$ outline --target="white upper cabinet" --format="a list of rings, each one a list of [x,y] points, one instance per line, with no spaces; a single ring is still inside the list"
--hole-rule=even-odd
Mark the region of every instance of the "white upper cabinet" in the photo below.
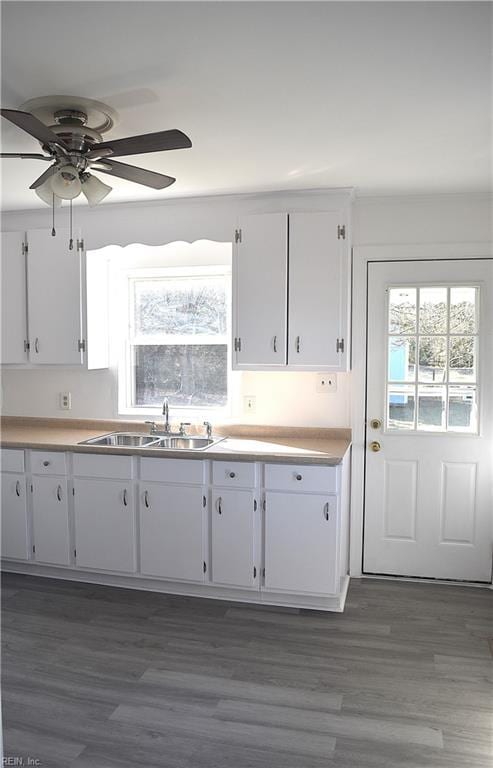
[[[335,206],[334,210],[255,214],[244,218],[237,231],[234,261],[233,350],[233,368],[238,369],[254,369],[321,370],[344,371],[349,367],[350,247],[347,237],[348,227],[348,212]]]
[[[24,232],[6,232],[1,235],[1,310],[2,314],[1,323],[1,363],[6,364],[21,364],[27,361],[27,319],[26,296],[26,263],[24,251]]]
[[[284,212],[247,216],[242,222],[235,253],[234,316],[234,331],[233,350],[235,365],[237,369],[266,366],[271,367],[286,366],[287,306],[287,264],[288,218]]]
[[[27,234],[28,250],[27,264],[28,286],[28,310],[30,345],[30,361],[39,364],[59,364],[66,365],[81,364],[82,359],[80,346],[83,340],[81,303],[81,254],[75,240],[73,250],[68,250],[69,232],[64,230],[58,230],[56,237],[52,237],[50,230],[29,230]]]
[[[289,220],[289,325],[288,358],[290,366],[304,369],[311,368],[344,368],[343,358],[347,335],[343,315],[348,306],[342,291],[348,280],[345,259],[345,242],[338,237],[340,217],[337,212],[290,213]]]

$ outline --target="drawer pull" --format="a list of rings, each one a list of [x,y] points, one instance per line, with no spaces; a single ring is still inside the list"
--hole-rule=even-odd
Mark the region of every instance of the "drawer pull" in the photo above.
[[[127,493],[127,489],[124,489],[123,494],[123,502],[124,506],[127,506],[128,504]]]
[[[229,473],[229,477],[232,479],[235,478],[236,474],[234,471],[232,471]]]
[[[20,497],[21,494],[20,489],[20,481],[18,480],[16,481],[15,490],[17,497]]]
[[[301,474],[297,474],[296,476],[296,480],[299,481],[300,481],[304,478],[303,477]]]
[[[63,501],[62,500],[62,490],[61,485],[58,485],[56,495],[59,502]]]
[[[329,502],[327,502],[324,506],[323,510],[324,518],[327,522],[329,519]]]
[[[149,495],[147,489],[144,493],[144,503],[147,509],[148,508],[150,507],[149,500]]]
[[[216,504],[216,507],[219,515],[222,515],[222,497],[218,497]]]
[[[275,335],[273,339],[273,349],[274,353],[277,353],[277,335]]]
[[[50,465],[50,461],[46,460],[44,461],[43,462],[43,466],[47,467],[48,466]]]

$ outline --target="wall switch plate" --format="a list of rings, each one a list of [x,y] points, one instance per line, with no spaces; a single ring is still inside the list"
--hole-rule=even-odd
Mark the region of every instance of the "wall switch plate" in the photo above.
[[[317,393],[332,393],[337,391],[337,375],[329,373],[318,373],[317,376],[316,385],[316,389]]]
[[[252,414],[256,412],[256,400],[255,396],[244,396],[243,401],[244,408],[244,412]]]
[[[64,392],[59,394],[59,405],[60,409],[65,410],[70,410],[71,408],[71,393],[69,392]]]

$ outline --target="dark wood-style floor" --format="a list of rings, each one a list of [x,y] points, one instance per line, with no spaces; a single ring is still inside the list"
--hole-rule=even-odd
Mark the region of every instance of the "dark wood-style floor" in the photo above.
[[[493,594],[489,590],[372,580],[352,581],[345,613],[340,615],[259,608],[15,575],[3,575],[2,673],[5,755],[37,758],[43,768],[349,768],[492,768],[493,661],[489,639],[493,637]]]

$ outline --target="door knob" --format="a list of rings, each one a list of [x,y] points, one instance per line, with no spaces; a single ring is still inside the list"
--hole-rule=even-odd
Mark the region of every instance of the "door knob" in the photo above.
[[[376,418],[370,420],[370,425],[372,429],[380,429],[382,426],[382,422],[380,419]]]
[[[374,452],[379,452],[381,449],[381,444],[377,441],[372,441],[370,444],[370,449]]]

